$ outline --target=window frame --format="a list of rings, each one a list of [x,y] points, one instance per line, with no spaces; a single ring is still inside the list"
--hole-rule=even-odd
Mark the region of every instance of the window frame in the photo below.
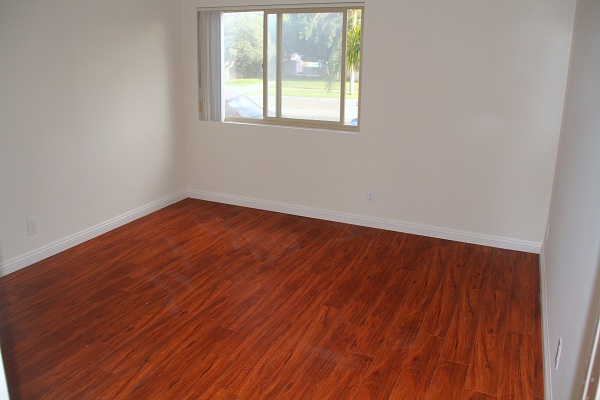
[[[211,94],[202,93],[202,86],[210,86],[212,90],[219,89],[218,101],[221,105],[221,109],[213,120],[228,123],[234,123],[288,127],[340,131],[351,133],[360,132],[362,91],[359,87],[357,103],[357,126],[345,124],[348,57],[347,56],[348,22],[348,10],[361,10],[360,26],[362,43],[364,35],[364,19],[365,11],[364,2],[353,3],[304,4],[279,6],[225,7],[219,7],[198,9],[199,23],[198,35],[199,41],[198,51],[199,85],[199,110],[201,119],[208,119],[202,105],[202,99],[210,98]],[[342,68],[340,68],[339,91],[340,121],[333,121],[281,117],[282,93],[282,28],[283,15],[292,13],[342,13]],[[202,40],[200,25],[200,13],[208,11],[217,11],[221,13],[250,12],[263,12],[263,86],[262,101],[263,119],[225,116],[222,94],[224,90],[224,81],[221,74],[219,85],[205,83],[212,78],[201,74],[203,62],[202,57],[209,57],[206,47],[214,45]],[[275,15],[277,20],[277,61],[276,69],[277,73],[276,82],[276,116],[269,116],[268,103],[268,87],[269,83],[267,66],[268,60],[268,21],[269,15]],[[223,27],[220,26],[220,44],[221,72],[223,67]],[[362,82],[362,65],[363,45],[360,49],[360,57],[361,63],[358,72],[358,82]]]

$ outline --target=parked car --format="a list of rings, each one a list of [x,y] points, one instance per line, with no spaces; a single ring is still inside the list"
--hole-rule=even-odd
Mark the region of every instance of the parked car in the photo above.
[[[263,108],[245,95],[238,95],[225,101],[225,117],[252,118],[263,118]]]

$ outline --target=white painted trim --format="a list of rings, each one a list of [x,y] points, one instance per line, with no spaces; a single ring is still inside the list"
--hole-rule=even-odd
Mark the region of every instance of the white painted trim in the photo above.
[[[1,351],[0,352],[0,400],[9,400],[8,389],[2,358]]]
[[[190,190],[180,192],[140,207],[83,230],[1,263],[0,268],[0,277],[7,275],[114,229],[188,197],[204,200],[272,211],[307,217],[414,234],[481,245],[533,253],[540,253],[541,243],[531,242],[502,237],[473,233],[394,220],[353,214],[263,200],[204,191]],[[542,314],[545,315],[545,302]]]
[[[598,372],[600,369],[600,331],[599,318],[596,318],[595,330],[593,344],[588,367],[582,399],[592,399],[596,400],[600,399],[600,385],[598,381]]]
[[[357,225],[438,238],[469,243],[539,254],[542,243],[525,241],[502,237],[455,230],[382,218],[372,217],[340,212],[263,200],[198,190],[190,190],[189,197],[196,199],[211,201],[271,211]]]
[[[0,277],[4,276],[35,263],[105,233],[158,210],[175,203],[188,197],[187,191],[182,191],[159,200],[152,202],[83,230],[38,248],[34,250],[8,260],[0,264]]]
[[[552,383],[551,385],[552,358],[550,350],[548,322],[547,301],[546,275],[545,270],[545,257],[544,246],[542,245],[540,252],[539,262],[540,282],[540,296],[541,306],[542,328],[543,348],[544,370],[544,399],[548,400],[552,400]]]

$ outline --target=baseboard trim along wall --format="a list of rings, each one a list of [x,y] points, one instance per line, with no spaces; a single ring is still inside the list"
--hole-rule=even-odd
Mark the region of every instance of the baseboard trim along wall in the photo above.
[[[319,219],[413,234],[494,247],[531,253],[540,253],[541,243],[525,241],[502,237],[480,234],[380,218],[352,214],[250,198],[197,190],[183,191],[150,203],[68,236],[6,261],[0,264],[0,277],[4,276],[35,263],[107,232],[188,197],[197,199],[253,208]]]
[[[24,254],[8,260],[0,265],[0,277],[4,276],[42,260],[105,233],[151,213],[189,197],[187,191],[177,193],[142,206],[85,229]]]
[[[543,244],[540,251],[539,263],[540,283],[540,296],[541,306],[542,328],[543,349],[544,369],[544,398],[547,400],[552,400],[552,396],[551,373],[552,369],[550,348],[549,343],[549,338],[547,304],[547,295],[545,269],[545,258]]]
[[[313,218],[357,225],[419,235],[494,247],[531,253],[539,254],[541,247],[541,243],[467,232],[388,219],[371,217],[320,209],[262,200],[250,198],[196,190],[190,190],[189,197],[197,199],[247,207]]]

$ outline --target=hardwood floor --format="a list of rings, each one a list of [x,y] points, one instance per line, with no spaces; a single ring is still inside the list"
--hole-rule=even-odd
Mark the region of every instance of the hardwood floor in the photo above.
[[[34,265],[0,279],[0,335],[11,399],[424,399],[475,400],[544,398],[539,295],[538,255],[522,253],[187,199]]]

